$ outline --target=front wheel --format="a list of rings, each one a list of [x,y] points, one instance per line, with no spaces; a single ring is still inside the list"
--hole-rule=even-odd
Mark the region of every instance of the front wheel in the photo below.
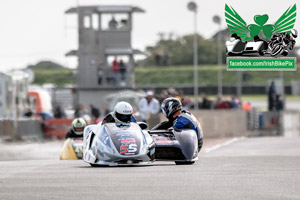
[[[195,163],[195,161],[175,161],[175,164],[178,165],[191,165]]]
[[[286,50],[285,49],[282,53],[283,56],[287,56],[288,55],[288,51]]]
[[[91,167],[106,167],[106,165],[105,165],[91,164],[90,162]]]
[[[278,45],[274,45],[273,49],[271,51],[271,56],[276,56],[282,53],[283,49],[282,45],[276,44]]]
[[[258,51],[258,52],[260,56],[264,56],[266,54],[261,50]]]

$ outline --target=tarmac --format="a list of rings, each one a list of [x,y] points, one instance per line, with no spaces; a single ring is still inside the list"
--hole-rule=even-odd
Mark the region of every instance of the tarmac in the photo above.
[[[50,150],[44,151],[44,159],[41,157],[29,158],[22,160],[14,160],[0,161],[0,199],[152,199],[272,199],[300,199],[300,137],[289,138],[285,137],[259,137],[255,138],[235,138],[212,141],[208,141],[199,155],[199,160],[193,165],[178,166],[171,162],[156,162],[152,166],[138,167],[101,167],[93,168],[81,160],[73,161],[58,161],[58,155],[50,155],[62,147],[62,141],[56,141],[44,144],[37,144],[36,148],[40,149],[44,146],[44,150],[51,146]],[[2,157],[9,149],[1,144],[0,151]]]

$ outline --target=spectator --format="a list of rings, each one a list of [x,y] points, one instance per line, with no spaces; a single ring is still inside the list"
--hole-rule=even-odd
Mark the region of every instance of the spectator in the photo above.
[[[121,59],[119,64],[119,68],[121,76],[121,81],[124,82],[125,82],[126,78],[126,66],[122,59]]]
[[[182,105],[182,109],[185,110],[187,110],[189,107],[190,109],[190,107],[192,103],[192,101],[189,97],[185,96],[183,90],[181,90],[178,92],[178,96],[177,98],[181,101]]]
[[[251,103],[249,101],[247,102],[242,105],[242,109],[246,111],[251,111],[252,110]]]
[[[164,66],[168,66],[168,60],[169,56],[167,52],[165,52],[163,57],[162,64]]]
[[[103,74],[104,70],[104,65],[102,60],[100,60],[97,68],[98,72],[98,84],[101,85],[102,84],[103,76],[104,72]]]
[[[110,27],[108,28],[113,30],[117,28],[118,23],[115,19],[113,15],[112,18],[109,22],[108,26]]]
[[[140,115],[143,121],[145,122],[149,119],[151,115],[155,115],[159,113],[160,111],[160,105],[157,99],[153,98],[154,94],[153,91],[149,90],[146,93],[147,96],[139,101],[139,109]]]
[[[79,118],[80,114],[80,105],[76,105],[75,108],[74,114],[74,118]]]
[[[229,109],[231,108],[231,104],[230,102],[226,100],[222,100],[221,97],[218,97],[217,102],[216,100],[215,107],[213,108],[218,109]]]
[[[30,107],[26,108],[26,110],[24,114],[24,117],[30,118],[33,117],[34,114],[30,108],[28,108]]]
[[[74,116],[76,118],[85,117],[83,116],[88,115],[88,113],[84,106],[85,105],[80,104],[78,105],[77,105],[75,109]]]
[[[282,111],[284,107],[283,99],[282,101],[281,95],[276,95],[276,111]]]
[[[63,110],[60,105],[57,105],[54,110],[54,118],[65,118],[66,116],[65,112]]]
[[[169,97],[177,97],[178,94],[176,90],[174,89],[176,88],[169,88],[168,91]]]
[[[122,19],[121,22],[121,23],[120,29],[124,29],[123,30],[127,29],[127,20],[126,19]]]
[[[104,104],[104,116],[105,116],[111,112],[111,111],[106,104],[105,106]]]
[[[113,80],[115,86],[116,85],[118,81],[118,74],[120,73],[119,62],[118,63],[117,58],[116,56],[113,62],[112,63]]]
[[[275,85],[274,81],[272,81],[270,87],[269,86],[268,97],[268,107],[269,111],[271,111],[275,110],[276,102],[276,92]]]
[[[163,100],[169,97],[168,91],[166,90],[162,90],[160,94],[158,99],[160,104],[164,101]]]
[[[161,55],[157,52],[155,52],[155,62],[156,66],[160,66],[161,59]]]
[[[211,107],[211,101],[207,99],[206,93],[201,93],[200,95],[202,99],[201,106],[200,104],[200,109],[210,109]]]
[[[218,95],[216,100],[214,100],[211,107],[213,108],[211,109],[215,109],[218,104],[221,103],[222,99],[221,96]]]
[[[99,117],[100,117],[100,113],[99,109],[94,106],[95,105],[90,104],[90,112],[92,117],[91,121],[92,119],[92,123],[96,123]]]
[[[42,120],[49,119],[53,119],[53,117],[50,113],[42,112],[38,112],[36,115],[42,118]]]
[[[231,99],[231,105],[232,109],[238,109],[238,101],[236,97],[234,96],[232,96]]]

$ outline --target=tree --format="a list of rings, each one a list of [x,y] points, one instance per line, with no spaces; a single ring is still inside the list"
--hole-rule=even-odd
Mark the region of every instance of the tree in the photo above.
[[[162,36],[160,32],[160,37],[155,46],[150,46],[146,48],[146,54],[148,55],[144,61],[145,65],[155,65],[155,56],[158,54],[162,56],[167,53],[169,56],[168,63],[171,65],[193,65],[193,46],[194,34],[174,38],[172,34],[172,36],[167,38]],[[198,35],[198,64],[217,64],[217,45],[216,41],[204,39],[201,35]],[[224,56],[225,54],[225,47],[224,49]]]
[[[35,75],[35,79],[33,83],[34,84],[42,85],[43,84],[48,83],[52,83],[58,86],[62,86],[66,84],[73,84],[75,83],[75,79],[74,74],[72,69],[65,68],[65,67],[57,63],[50,61],[41,61],[36,64],[27,66],[27,68],[32,69]]]
[[[65,67],[57,63],[55,63],[51,61],[41,61],[36,64],[34,65],[29,65],[26,67],[33,70],[42,69],[64,69]]]

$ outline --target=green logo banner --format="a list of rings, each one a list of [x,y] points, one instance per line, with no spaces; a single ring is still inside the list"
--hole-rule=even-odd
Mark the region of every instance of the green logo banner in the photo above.
[[[238,57],[227,57],[227,71],[296,71],[297,69],[297,65],[296,58],[292,57],[278,58],[271,58],[273,57],[266,58],[260,57],[256,58]]]
[[[267,14],[259,15],[255,15],[253,18],[255,24],[247,24],[245,20],[231,7],[225,4],[225,12],[226,22],[228,27],[231,34],[237,34],[241,39],[243,41],[254,39],[255,36],[259,36],[261,38],[265,40],[271,39],[273,33],[281,33],[285,32],[289,33],[293,28],[295,24],[296,18],[296,4],[288,8],[277,20],[274,24],[267,24],[269,17]]]

